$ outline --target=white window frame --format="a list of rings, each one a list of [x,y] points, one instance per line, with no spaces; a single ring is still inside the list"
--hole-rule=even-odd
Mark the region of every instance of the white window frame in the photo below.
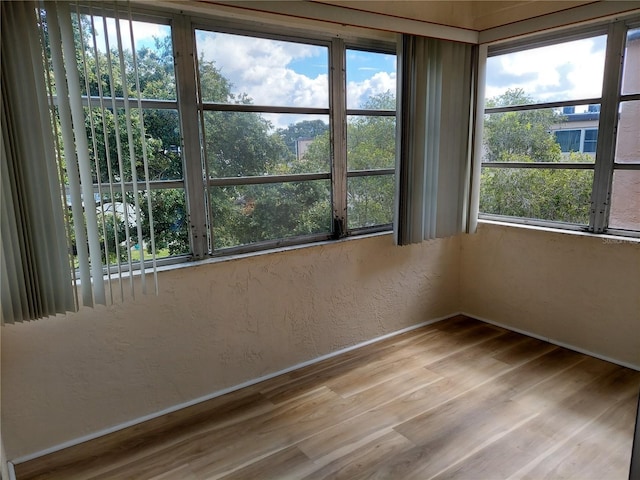
[[[366,111],[346,110],[346,49],[355,47],[363,50],[396,54],[396,45],[386,40],[362,39],[344,39],[335,35],[310,34],[291,28],[284,33],[282,28],[216,19],[205,19],[180,15],[173,18],[172,29],[175,57],[179,112],[183,139],[185,188],[190,219],[189,225],[192,254],[194,259],[256,251],[341,238],[346,236],[392,230],[392,224],[349,230],[347,226],[347,176],[362,176],[394,173],[393,169],[360,171],[347,173],[346,158],[346,115],[370,113]],[[328,46],[329,52],[329,104],[327,108],[287,107],[270,107],[233,104],[215,107],[198,101],[193,59],[196,54],[195,43],[195,29]],[[233,111],[258,111],[262,113],[317,113],[329,116],[331,143],[331,172],[233,178],[205,178],[206,167],[200,143],[199,113],[212,108]],[[273,183],[314,180],[331,180],[332,227],[330,232],[271,240],[217,250],[212,248],[213,224],[207,199],[209,186]],[[395,115],[395,111],[372,111],[374,115]]]
[[[608,228],[608,224],[613,175],[614,170],[640,170],[640,163],[614,163],[619,106],[623,101],[640,100],[640,94],[622,94],[622,68],[628,30],[636,28],[640,25],[640,19],[634,18],[616,21],[606,24],[555,31],[551,33],[488,45],[487,57],[504,54],[606,34],[607,40],[602,91],[601,97],[494,108],[484,108],[484,114],[585,105],[600,104],[600,111],[595,160],[595,164],[579,163],[551,163],[481,162],[482,168],[529,168],[594,169],[594,178],[591,197],[589,225],[585,226],[538,219],[479,213],[479,219],[544,226],[566,230],[579,230],[597,234],[609,234],[623,236],[640,237],[640,231]],[[583,146],[584,128],[581,137],[581,147]]]
[[[346,153],[346,115],[376,115],[395,116],[395,111],[346,110],[346,50],[350,48],[396,55],[396,42],[390,40],[388,35],[368,30],[366,38],[303,30],[293,27],[287,28],[243,20],[203,15],[193,16],[168,10],[145,7],[132,9],[132,19],[170,25],[174,55],[174,66],[176,86],[176,100],[141,100],[144,108],[177,110],[182,138],[181,153],[183,165],[183,179],[150,182],[152,189],[185,189],[190,253],[157,260],[160,266],[219,256],[311,243],[344,237],[392,230],[392,224],[380,225],[349,230],[347,226],[347,177],[394,174],[394,169],[347,172]],[[194,59],[196,54],[195,29],[208,30],[326,46],[329,50],[329,103],[327,108],[289,107],[286,112],[280,107],[259,107],[259,113],[318,113],[329,116],[331,143],[331,173],[312,173],[226,179],[207,178],[200,134],[201,130],[200,113],[213,107],[199,101]],[[324,233],[264,241],[215,251],[212,244],[213,226],[208,199],[208,190],[210,186],[273,183],[329,179],[331,183],[331,197],[332,219],[331,230]],[[254,106],[230,104],[223,109],[231,111],[256,111]],[[114,13],[106,6],[99,13],[110,17]],[[84,100],[85,105],[95,101],[89,98]],[[98,191],[99,184],[94,184],[94,190]],[[123,99],[115,99],[116,103],[122,103]]]
[[[347,160],[345,156],[344,160],[346,177],[349,178],[361,178],[371,176],[387,176],[395,174],[395,168],[386,168],[351,170],[347,170]],[[345,103],[346,116],[391,117],[396,117],[396,109],[391,110],[354,108],[347,108]],[[393,227],[393,223],[368,227],[348,228],[346,221],[344,227],[349,235],[356,235],[362,233],[369,233],[381,231],[390,231]],[[358,50],[378,53],[397,54],[393,51],[373,48],[369,46],[365,47],[356,43],[347,43],[344,47],[343,51],[350,50]],[[348,181],[345,181],[344,192],[345,210],[346,212],[347,187]],[[343,96],[346,99],[346,90]],[[344,148],[346,153],[346,142]],[[396,90],[396,99],[398,94]]]

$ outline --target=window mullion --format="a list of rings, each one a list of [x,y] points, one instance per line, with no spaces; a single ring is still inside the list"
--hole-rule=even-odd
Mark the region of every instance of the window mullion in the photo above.
[[[589,230],[600,234],[607,228],[608,222],[615,151],[619,104],[619,97],[622,75],[622,64],[626,39],[626,28],[623,22],[618,22],[610,25],[608,34],[604,70],[602,103],[601,105],[596,152],[596,160],[591,205]]]
[[[331,48],[331,63],[330,67],[331,73],[330,85],[332,154],[332,181],[333,227],[333,236],[338,237],[345,236],[347,231],[347,179],[346,108],[346,58],[344,41],[340,39],[334,39]]]
[[[204,182],[199,133],[198,110],[196,91],[194,56],[195,47],[190,22],[187,17],[179,16],[176,20],[172,29],[173,36],[176,77],[181,133],[183,142],[183,161],[186,193],[189,216],[190,238],[191,248],[194,258],[199,259],[208,254],[208,244],[207,225],[205,211],[205,191],[206,187]]]

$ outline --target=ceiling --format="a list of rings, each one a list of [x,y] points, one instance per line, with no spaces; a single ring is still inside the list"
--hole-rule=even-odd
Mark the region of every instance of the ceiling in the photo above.
[[[640,0],[199,0],[191,4],[199,5],[216,4],[239,11],[263,12],[298,18],[302,20],[319,20],[344,26],[363,27],[423,35],[425,22],[431,25],[430,36],[474,43],[478,42],[478,35],[484,35],[483,42],[493,41],[508,36],[521,35],[535,31],[583,22],[640,11]],[[165,0],[182,7],[190,3],[183,0]],[[458,37],[452,37],[451,29],[444,31],[450,27],[458,27]],[[536,17],[537,22],[525,22]]]
[[[371,12],[472,30],[480,31],[543,15],[573,8],[592,3],[602,3],[591,0],[524,0],[502,1],[468,0],[446,1],[436,0],[310,0],[319,3],[328,4],[361,11]],[[637,7],[640,2],[624,2],[628,8],[635,3]]]

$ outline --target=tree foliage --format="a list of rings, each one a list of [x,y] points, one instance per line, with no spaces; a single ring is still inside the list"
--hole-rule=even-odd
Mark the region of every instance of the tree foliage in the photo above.
[[[485,161],[492,162],[518,161],[557,162],[561,161],[561,150],[554,137],[550,132],[552,125],[561,123],[564,117],[551,109],[538,109],[512,112],[497,113],[491,114],[485,119]],[[487,102],[487,107],[500,107],[535,103],[534,99],[529,96],[521,89],[513,89]]]
[[[349,118],[347,124],[347,167],[349,171],[385,169],[395,168],[395,117],[376,115],[357,115]],[[395,185],[393,175],[386,174],[377,176],[352,176],[348,178],[347,195],[347,212],[348,228],[359,228],[392,223]],[[326,171],[331,147],[329,130],[316,137],[304,156],[304,162],[316,171]],[[388,91],[371,97],[360,107],[366,110],[395,110],[395,95]]]
[[[328,132],[329,127],[324,121],[317,119],[319,120],[304,120],[290,125],[286,128],[282,128],[278,129],[277,134],[280,136],[292,155],[295,156],[298,154],[297,147],[298,140],[307,140],[314,139],[318,136]]]
[[[137,48],[135,54],[129,50],[120,53],[115,44],[107,51],[93,49],[91,23],[86,16],[75,22],[76,49],[81,87],[85,95],[107,97],[103,106],[85,106],[85,124],[89,142],[95,183],[179,180],[184,176],[178,111],[170,109],[137,109],[137,99],[177,100],[171,37],[156,38],[154,46]],[[225,178],[331,172],[331,144],[329,125],[320,119],[303,120],[278,130],[260,113],[207,110],[202,117],[203,150],[208,178]],[[211,214],[213,248],[217,249],[301,235],[330,232],[332,228],[331,181],[323,180],[209,187],[208,201]],[[131,246],[150,247],[152,219],[156,249],[167,255],[189,253],[187,201],[184,188],[141,189],[137,192],[116,190],[103,190],[99,196],[99,215],[104,260],[126,260]],[[395,122],[392,116],[353,117],[348,123],[349,170],[392,168],[395,161]],[[393,176],[350,178],[349,183],[349,225],[355,227],[391,222]],[[253,100],[244,93],[234,95],[232,85],[214,63],[201,56],[198,62],[199,93],[205,102],[228,104],[251,104]],[[390,92],[370,99],[363,108],[395,108],[395,97]],[[142,208],[137,212],[142,218],[142,238],[138,238],[130,213],[136,216],[135,201],[141,206],[151,203],[151,216]],[[126,94],[133,102],[128,116],[120,103],[114,105],[108,97],[121,98]],[[298,139],[307,142],[305,155],[298,151]],[[130,245],[125,245],[125,230],[129,230]],[[145,154],[149,165],[146,170],[143,160]],[[141,139],[144,130],[146,151]]]
[[[484,167],[481,176],[480,211],[485,213],[583,224],[588,223],[590,199],[593,177],[592,170],[521,168],[496,168]],[[545,162],[549,163],[570,162],[592,162],[594,158],[587,154],[575,153],[563,155],[551,128],[567,119],[552,109],[537,109],[520,111],[489,114],[485,119],[484,130],[484,162]],[[495,107],[537,103],[521,89],[514,89],[487,101],[487,107]]]
[[[384,169],[395,168],[396,125],[394,116],[357,116],[347,123],[347,165],[349,170]],[[350,228],[355,228],[392,223],[393,217],[395,183],[393,175],[383,175],[366,177],[350,177],[348,184],[348,223]],[[362,109],[381,110],[394,110],[396,101],[395,96],[392,92],[388,91],[381,94],[372,96],[362,105]]]

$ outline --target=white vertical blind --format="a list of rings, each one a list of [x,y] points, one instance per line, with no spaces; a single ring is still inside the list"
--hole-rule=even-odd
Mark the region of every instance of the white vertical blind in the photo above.
[[[149,172],[142,103],[135,48],[134,25],[130,9],[122,11],[93,13],[91,4],[83,11],[69,2],[2,2],[2,44],[12,46],[2,51],[2,323],[46,316],[76,309],[79,305],[90,306],[112,302],[115,297],[125,298],[123,283],[128,282],[127,296],[134,296],[132,244],[139,245],[141,288],[146,291],[145,247],[149,250],[155,291],[158,292]],[[81,292],[79,301],[75,300],[76,287]],[[65,229],[65,216],[70,223]],[[107,231],[116,238],[108,238]]]
[[[50,49],[60,122],[64,140],[64,158],[69,159],[67,172],[76,239],[86,236],[88,248],[88,266],[84,264],[87,248],[82,244],[82,258],[78,248],[83,305],[105,304],[119,294],[121,300],[125,295],[123,283],[128,283],[127,295],[135,296],[135,283],[130,273],[135,267],[130,247],[137,242],[139,257],[139,274],[142,292],[148,291],[145,249],[149,249],[154,290],[158,292],[155,246],[147,150],[134,32],[135,26],[129,6],[121,10],[117,4],[114,10],[95,12],[91,4],[82,11],[76,6],[63,2],[47,5],[46,26],[50,36]],[[111,246],[106,231],[112,230],[115,243]],[[124,235],[117,234],[120,223],[123,227]],[[109,211],[105,208],[105,202],[110,204]],[[100,135],[104,142],[97,141]],[[69,99],[67,106],[64,97]]]
[[[53,136],[47,106],[47,97],[39,34],[37,29],[35,4],[28,2],[2,2],[2,45],[11,47],[2,49],[1,64],[2,117],[1,168],[1,280],[2,324],[42,317],[76,309],[65,230],[61,188],[57,181],[58,177]]]
[[[468,202],[470,175],[470,126],[472,110],[473,46],[461,43],[404,35],[399,56],[400,66],[400,82],[398,174],[397,220],[395,227],[396,243],[403,245],[456,234],[466,230],[468,219]]]

